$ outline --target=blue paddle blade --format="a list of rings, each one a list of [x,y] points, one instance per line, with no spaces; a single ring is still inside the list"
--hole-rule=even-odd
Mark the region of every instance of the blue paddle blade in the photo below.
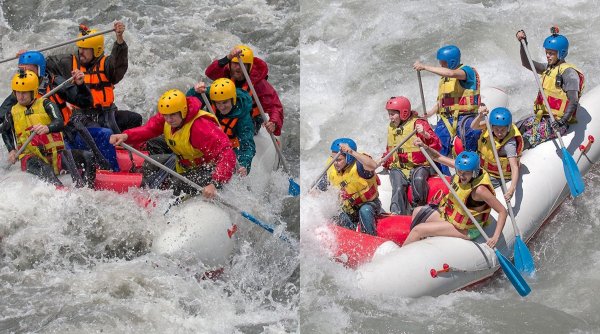
[[[295,197],[300,195],[300,185],[295,182],[291,177],[289,180],[289,186],[288,191],[289,195],[293,196]]]
[[[503,256],[496,248],[495,251],[501,266],[505,274],[508,278],[519,294],[520,296],[524,297],[528,295],[531,291],[531,289],[527,283],[510,261]]]
[[[520,273],[526,274],[532,277],[535,272],[535,266],[530,252],[526,245],[523,241],[520,236],[516,236],[515,243],[514,254],[514,258],[515,266]]]
[[[575,197],[583,193],[585,189],[585,185],[583,179],[576,163],[573,158],[564,146],[562,149],[562,157],[564,170],[568,185],[570,189],[572,197]]]

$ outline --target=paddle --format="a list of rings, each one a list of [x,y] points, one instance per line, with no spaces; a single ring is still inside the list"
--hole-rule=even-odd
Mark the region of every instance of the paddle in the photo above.
[[[70,83],[74,80],[73,76],[68,79],[47,93],[42,96],[41,99],[47,98],[55,93],[61,89],[66,85]],[[32,132],[23,144],[16,153],[17,160],[19,156],[23,152],[31,141],[32,141],[36,134],[35,132]],[[9,164],[4,167],[5,170],[8,170],[12,164]]]
[[[556,136],[559,142],[561,148],[563,167],[567,182],[573,197],[575,197],[583,193],[585,189],[585,185],[577,165],[573,158],[567,150],[560,134],[558,130],[554,130]],[[538,75],[536,72],[535,67],[524,39],[520,41],[524,49],[539,90],[552,123],[555,122],[555,119],[548,102],[547,97],[546,97]]]
[[[533,276],[535,270],[535,266],[529,250],[521,238],[521,235],[517,225],[512,207],[510,201],[505,199],[506,204],[515,234],[514,259],[515,266],[519,272]],[[488,116],[486,119],[486,125],[489,136],[490,145],[495,158],[500,177],[502,193],[506,194],[507,189],[499,156],[496,147],[492,129]]]
[[[163,170],[170,174],[179,180],[184,182],[198,190],[199,192],[203,192],[203,187],[174,171],[148,156],[144,154],[125,143],[119,144],[124,148],[142,158],[146,161]],[[228,203],[222,198],[217,195],[218,202],[225,206],[241,214],[245,218],[271,233],[275,232],[274,231],[274,227],[266,223],[259,220],[247,212],[240,209],[233,205]],[[279,238],[292,244],[294,243],[293,239],[282,232],[279,236]]]
[[[30,50],[32,51],[36,51],[41,52],[62,46],[76,42],[81,40],[100,35],[108,33],[114,31],[114,28],[113,28],[102,31],[76,38],[65,42],[63,42],[46,47],[42,48],[38,50]],[[17,59],[19,58],[19,56],[15,56],[15,57],[8,58],[1,60],[0,59],[0,63],[2,63]]]
[[[506,275],[519,294],[524,297],[528,295],[531,290],[527,283],[510,261],[504,257],[496,247],[494,247],[494,251],[503,270]],[[419,147],[421,151],[452,194],[460,205],[464,212],[466,212],[471,221],[476,227],[484,238],[488,241],[489,237],[461,200],[456,192],[449,183],[439,169],[433,160],[423,147]]]
[[[422,104],[423,112],[422,117],[424,117],[427,113],[425,102],[424,94],[421,76],[421,72],[420,70],[416,70],[417,74],[420,91],[420,93]]]
[[[242,60],[241,56],[238,56],[238,61],[244,75],[245,79],[249,86],[258,108],[262,118],[265,123],[269,121],[269,120],[265,113],[246,68]],[[272,133],[267,131],[278,154],[283,166],[285,171],[289,176],[290,171],[286,161],[282,153],[281,149]],[[293,196],[298,196],[300,193],[300,185],[297,183],[290,177],[289,180],[289,184],[288,193]]]
[[[324,170],[320,173],[317,179],[312,183],[309,191],[313,191],[316,187],[323,176],[329,169],[337,159],[337,158],[344,152],[338,151],[334,157],[332,159],[327,165]]]

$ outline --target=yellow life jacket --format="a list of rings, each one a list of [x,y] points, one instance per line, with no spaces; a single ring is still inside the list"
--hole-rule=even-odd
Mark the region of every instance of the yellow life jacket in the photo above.
[[[366,179],[362,178],[358,173],[356,160],[352,165],[346,168],[339,174],[333,165],[328,169],[327,174],[329,182],[336,187],[340,188],[342,201],[342,210],[349,214],[356,212],[360,205],[366,202],[372,201],[378,198],[378,187],[379,181],[376,173],[373,173],[373,177]],[[328,163],[333,159],[330,156]]]
[[[580,79],[579,90],[579,97],[580,97],[585,86],[585,79],[583,73],[573,65],[568,63],[563,63],[543,71],[541,76],[542,86],[545,94],[548,100],[548,103],[556,120],[560,120],[563,116],[566,108],[569,102],[566,92],[562,90],[562,87],[556,87],[556,79],[559,74],[562,75],[566,69],[573,68],[578,74]],[[544,114],[548,114],[541,94],[538,91],[538,95],[534,103],[534,112],[538,121],[539,121]],[[573,114],[569,122],[575,122],[575,112]]]
[[[217,118],[211,113],[201,110],[199,110],[197,115],[192,119],[184,124],[173,132],[171,126],[165,122],[163,131],[167,145],[168,145],[177,157],[176,170],[178,173],[182,173],[186,171],[197,167],[203,163],[202,158],[204,153],[192,146],[190,142],[191,129],[195,120],[202,117],[212,120],[218,125],[219,124]]]
[[[454,225],[458,229],[462,230],[476,228],[476,227],[471,221],[468,215],[458,203],[451,192],[444,197],[440,203],[439,210],[443,218]],[[473,190],[480,186],[486,186],[494,195],[495,193],[488,173],[481,169],[481,174],[476,178],[467,184],[461,184],[458,175],[453,176],[451,185],[458,195],[460,199],[466,206],[468,198],[469,198]],[[476,220],[480,223],[482,227],[487,224],[491,207],[486,203],[482,211],[476,211],[471,208],[467,207]]]
[[[500,176],[492,149],[489,143],[489,135],[486,128],[479,139],[478,146],[478,151],[480,152],[481,162],[481,167],[493,177],[500,178]],[[501,149],[511,138],[515,138],[517,145],[517,154],[519,158],[523,150],[523,140],[520,132],[515,124],[511,124],[510,130],[501,142],[495,136],[494,139],[497,151]],[[512,178],[510,165],[508,157],[499,157],[501,163],[503,174],[505,179],[509,180]]]
[[[429,165],[427,161],[423,163],[414,163],[414,153],[422,154],[417,146],[413,145],[413,140],[409,139],[392,155],[391,159],[393,159],[389,169],[393,168],[400,169],[406,177],[409,177],[411,170],[418,166],[425,165]],[[414,130],[417,119],[413,116],[399,127],[394,127],[391,123],[388,127],[387,146],[388,152],[392,150]]]
[[[18,149],[22,146],[31,133],[31,127],[38,124],[47,125],[51,123],[50,117],[47,113],[43,105],[44,99],[37,98],[32,105],[28,108],[17,103],[12,107],[11,112]],[[58,174],[60,171],[58,153],[64,149],[64,142],[62,133],[59,132],[55,133],[50,133],[43,135],[36,135],[19,157],[20,160],[27,155],[34,155],[38,157],[46,163],[52,164],[55,173]]]
[[[456,130],[458,122],[458,118],[459,114],[463,113],[467,114],[476,113],[480,102],[480,80],[478,72],[473,68],[476,78],[476,86],[475,90],[462,87],[459,80],[455,78],[441,77],[440,80],[438,90],[438,101],[440,110],[438,111],[442,120],[445,124],[452,137],[456,135]],[[453,124],[451,125],[447,117],[451,115],[453,118]],[[458,69],[462,69],[465,65],[461,65]]]

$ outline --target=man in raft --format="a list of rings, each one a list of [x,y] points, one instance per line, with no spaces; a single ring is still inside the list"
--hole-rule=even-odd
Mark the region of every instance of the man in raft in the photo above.
[[[382,161],[384,168],[388,170],[392,187],[392,194],[390,212],[403,215],[410,215],[413,207],[426,204],[429,191],[427,180],[434,172],[424,156],[414,144],[412,139],[408,139],[387,161]],[[386,107],[390,122],[388,127],[387,146],[384,157],[416,129],[416,136],[429,146],[436,150],[441,148],[440,140],[431,128],[427,120],[418,118],[416,113],[412,110],[410,101],[405,97],[391,97],[387,102]],[[408,185],[412,184],[412,204],[408,200]]]
[[[110,137],[110,142],[115,145],[125,142],[135,146],[163,134],[168,146],[176,156],[175,171],[203,187],[203,195],[207,198],[215,198],[218,189],[231,178],[235,168],[235,154],[231,146],[229,139],[220,127],[217,118],[212,114],[200,109],[200,101],[194,97],[186,97],[182,91],[173,89],[166,92],[158,99],[158,113],[150,118],[146,124],[140,127],[129,129],[120,134],[115,134]],[[175,180],[174,193],[177,197],[182,192],[195,195],[196,189],[183,182]],[[154,166],[144,163],[144,175],[141,185],[145,186],[158,170]],[[151,156],[157,161],[164,164],[172,155],[166,154]]]
[[[348,138],[337,138],[331,145],[331,156],[328,163],[333,159],[338,152],[342,152],[333,163],[326,173],[326,177],[320,180],[318,188],[324,192],[329,184],[340,189],[339,197],[341,202],[341,213],[335,219],[339,225],[356,230],[358,223],[362,232],[372,235],[376,235],[376,216],[382,212],[378,189],[379,180],[375,172],[377,166],[375,161],[368,155],[356,152],[357,146],[353,140]]]
[[[480,168],[480,158],[475,152],[463,151],[453,160],[424,145],[419,139],[415,139],[415,144],[425,148],[427,152],[435,161],[456,169],[456,173],[452,179],[452,186],[456,191],[461,200],[475,218],[483,227],[489,223],[491,208],[499,213],[495,231],[487,243],[491,248],[495,246],[502,232],[507,216],[507,210],[497,199],[488,173]],[[441,201],[438,207],[431,205],[415,208],[410,232],[403,245],[403,246],[430,236],[446,236],[472,240],[480,236],[480,233],[456,199],[452,193],[448,193]]]
[[[490,145],[490,138],[484,118],[488,113],[488,108],[483,104],[479,109],[479,113],[471,125],[475,129],[484,130],[478,142],[478,150],[481,155],[482,168],[489,174],[494,188],[499,187],[501,183],[500,174],[501,172],[506,182],[512,181],[505,194],[505,198],[508,202],[512,197],[516,189],[519,179],[519,159],[523,150],[523,140],[520,132],[514,123],[512,123],[512,113],[506,108],[502,107],[494,108],[489,114],[489,120],[493,134],[494,142],[500,161],[502,169],[499,171],[497,165],[496,160]]]
[[[447,45],[437,50],[437,56],[440,66],[429,66],[416,61],[412,67],[417,71],[425,70],[440,76],[437,101],[433,108],[424,116],[429,117],[437,112],[442,121],[437,123],[435,131],[441,142],[442,148],[439,153],[449,157],[453,147],[453,142],[456,136],[460,138],[466,151],[477,151],[477,142],[482,131],[472,129],[470,125],[477,112],[480,101],[480,89],[481,85],[478,73],[474,68],[461,63],[461,53],[459,48],[453,45]],[[443,164],[439,167],[444,174],[451,175],[449,169]]]
[[[565,60],[568,53],[569,42],[565,36],[558,34],[558,28],[554,26],[551,30],[551,35],[546,38],[543,44],[546,55],[547,63],[541,63],[533,61],[535,72],[541,75],[541,81],[543,90],[555,119],[552,124],[542,97],[539,91],[534,104],[534,115],[518,122],[518,126],[523,136],[525,144],[525,149],[531,148],[551,139],[556,138],[555,131],[559,132],[562,137],[567,131],[569,124],[576,123],[576,111],[581,108],[579,100],[584,88],[584,75],[579,69]],[[524,48],[521,43],[520,54],[523,67],[532,70]],[[525,31],[521,30],[516,33],[516,37],[519,42],[524,39],[527,43]]]

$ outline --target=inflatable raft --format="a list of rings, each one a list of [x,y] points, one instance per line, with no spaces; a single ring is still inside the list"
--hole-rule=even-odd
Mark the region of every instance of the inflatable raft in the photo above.
[[[355,269],[356,281],[359,288],[373,295],[392,295],[406,297],[437,296],[463,288],[488,278],[501,268],[493,250],[487,246],[482,236],[472,241],[449,237],[430,237],[403,247],[399,246],[406,237],[410,224],[410,217],[393,216],[379,218],[377,229],[380,236],[375,237],[331,225],[321,227],[315,232],[333,258]],[[529,241],[570,194],[564,172],[558,143],[548,141],[523,153],[521,160],[520,177],[521,181],[511,201],[517,224],[525,241]],[[600,137],[600,86],[583,95],[580,102],[584,109],[577,114],[578,123],[570,126],[568,133],[563,138],[565,145],[577,163],[580,172],[584,176],[600,157],[600,148],[593,144],[594,138]],[[507,257],[512,257],[515,237],[515,233],[511,223],[507,221],[497,245],[498,250]],[[505,94],[499,91],[488,91],[488,99],[481,99],[490,107],[506,105]],[[495,228],[497,214],[492,212],[492,222],[484,230],[491,236]],[[385,210],[389,208],[389,196],[385,198],[385,187],[387,180],[383,180],[382,202]],[[496,189],[497,198],[504,203],[501,189]]]

